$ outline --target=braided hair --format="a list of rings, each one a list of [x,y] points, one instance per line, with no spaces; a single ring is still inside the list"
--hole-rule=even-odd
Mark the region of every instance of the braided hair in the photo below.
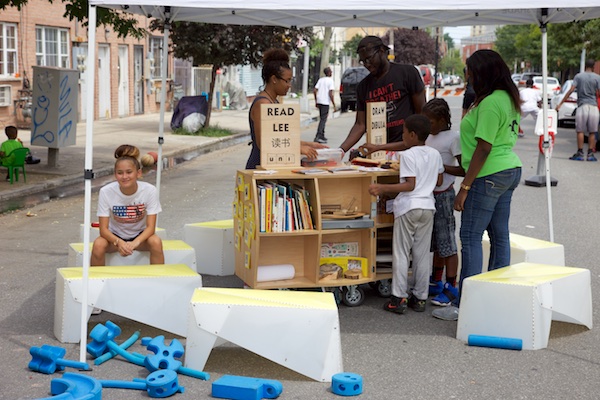
[[[450,130],[452,124],[451,121],[451,115],[450,110],[448,104],[444,99],[440,98],[434,98],[425,104],[422,109],[422,113],[427,113],[439,119],[442,119],[446,121],[447,127],[445,130]]]

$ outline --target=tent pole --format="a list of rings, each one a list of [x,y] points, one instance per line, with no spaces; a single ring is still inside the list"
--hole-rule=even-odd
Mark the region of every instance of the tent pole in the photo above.
[[[551,185],[550,164],[550,150],[549,145],[548,122],[547,81],[548,71],[547,54],[547,25],[545,21],[540,23],[540,27],[542,34],[542,58],[543,94],[542,98],[543,104],[543,124],[544,140],[543,144],[545,161],[546,182],[546,186],[548,206],[547,205],[548,212],[549,236],[550,242],[554,242],[554,240],[552,206]],[[542,18],[547,15],[547,9],[542,9]]]
[[[159,125],[158,145],[157,168],[156,184],[158,197],[160,201],[161,172],[163,167],[162,146],[164,142],[164,125],[167,88],[166,81],[167,68],[168,50],[168,43],[170,28],[170,6],[165,6],[165,13],[164,28],[162,49],[161,70],[160,116]]]
[[[81,318],[80,323],[80,362],[86,362],[88,306],[88,293],[90,258],[90,237],[91,215],[91,181],[93,178],[92,164],[93,160],[93,134],[95,85],[96,55],[95,57],[96,43],[96,6],[89,5],[88,24],[88,45],[86,65],[87,76],[86,89],[87,87],[86,108],[86,142],[85,146],[84,189],[85,196],[84,207],[84,238],[82,278]]]

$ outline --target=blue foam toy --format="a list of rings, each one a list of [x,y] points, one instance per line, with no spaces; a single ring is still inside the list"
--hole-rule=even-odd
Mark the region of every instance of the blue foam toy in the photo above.
[[[474,335],[472,334],[468,336],[468,345],[471,346],[488,347],[505,349],[518,350],[522,350],[522,339],[501,337],[478,335]]]
[[[100,383],[97,379],[86,375],[66,372],[62,376],[61,378],[55,378],[51,380],[50,392],[54,396],[37,400],[102,400],[102,387]]]
[[[177,339],[173,339],[169,345],[165,345],[164,336],[161,335],[154,338],[147,344],[147,349],[155,354],[153,355],[147,355],[144,363],[149,371],[155,371],[161,369],[177,370],[183,363],[177,359],[182,357],[184,353],[184,347]]]
[[[100,381],[103,387],[134,389],[146,390],[149,396],[153,398],[163,398],[168,397],[178,392],[183,393],[185,388],[179,386],[177,372],[170,370],[158,370],[149,374],[146,379],[135,378],[133,382],[118,381],[110,380],[102,380]]]
[[[95,358],[98,358],[108,351],[107,343],[114,340],[121,332],[121,328],[110,321],[106,321],[106,325],[100,324],[96,325],[91,331],[89,335],[92,340],[87,344],[86,348],[87,352]]]
[[[363,388],[363,379],[361,375],[354,373],[345,372],[336,374],[332,378],[332,382],[331,389],[333,393],[342,396],[352,396],[361,395]]]
[[[264,398],[269,399],[277,398],[281,394],[283,387],[279,381],[248,377],[225,375],[212,383],[212,396],[214,397],[235,400],[260,400]]]
[[[68,367],[84,370],[88,370],[90,369],[88,364],[83,362],[68,360],[62,358],[66,353],[66,349],[56,346],[54,346],[45,344],[40,347],[31,347],[30,352],[32,359],[27,366],[32,370],[46,374],[53,374],[56,370],[61,371]]]
[[[145,366],[144,363],[145,357],[127,352],[126,350],[122,348],[113,341],[109,341],[107,344],[110,351],[112,351],[126,359],[128,361],[140,366]]]
[[[117,352],[109,349],[109,351],[98,357],[94,361],[94,365],[100,365],[105,362],[116,356]],[[136,342],[139,337],[141,331],[136,331],[131,337],[119,345],[122,350],[126,350],[130,347]]]

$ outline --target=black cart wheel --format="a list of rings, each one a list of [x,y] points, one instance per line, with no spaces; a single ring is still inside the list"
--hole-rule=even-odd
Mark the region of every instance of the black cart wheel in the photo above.
[[[361,305],[364,301],[365,296],[363,289],[356,285],[352,285],[354,286],[343,287],[342,292],[342,302],[347,306],[351,307],[355,307]]]
[[[386,298],[391,296],[391,279],[385,279],[387,280],[383,280],[377,281],[377,290],[380,296]]]

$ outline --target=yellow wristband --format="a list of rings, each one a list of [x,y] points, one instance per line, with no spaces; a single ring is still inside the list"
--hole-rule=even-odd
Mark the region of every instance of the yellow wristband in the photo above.
[[[462,187],[460,188],[466,191],[469,191],[471,187],[472,186],[466,185],[461,183],[460,187]]]

